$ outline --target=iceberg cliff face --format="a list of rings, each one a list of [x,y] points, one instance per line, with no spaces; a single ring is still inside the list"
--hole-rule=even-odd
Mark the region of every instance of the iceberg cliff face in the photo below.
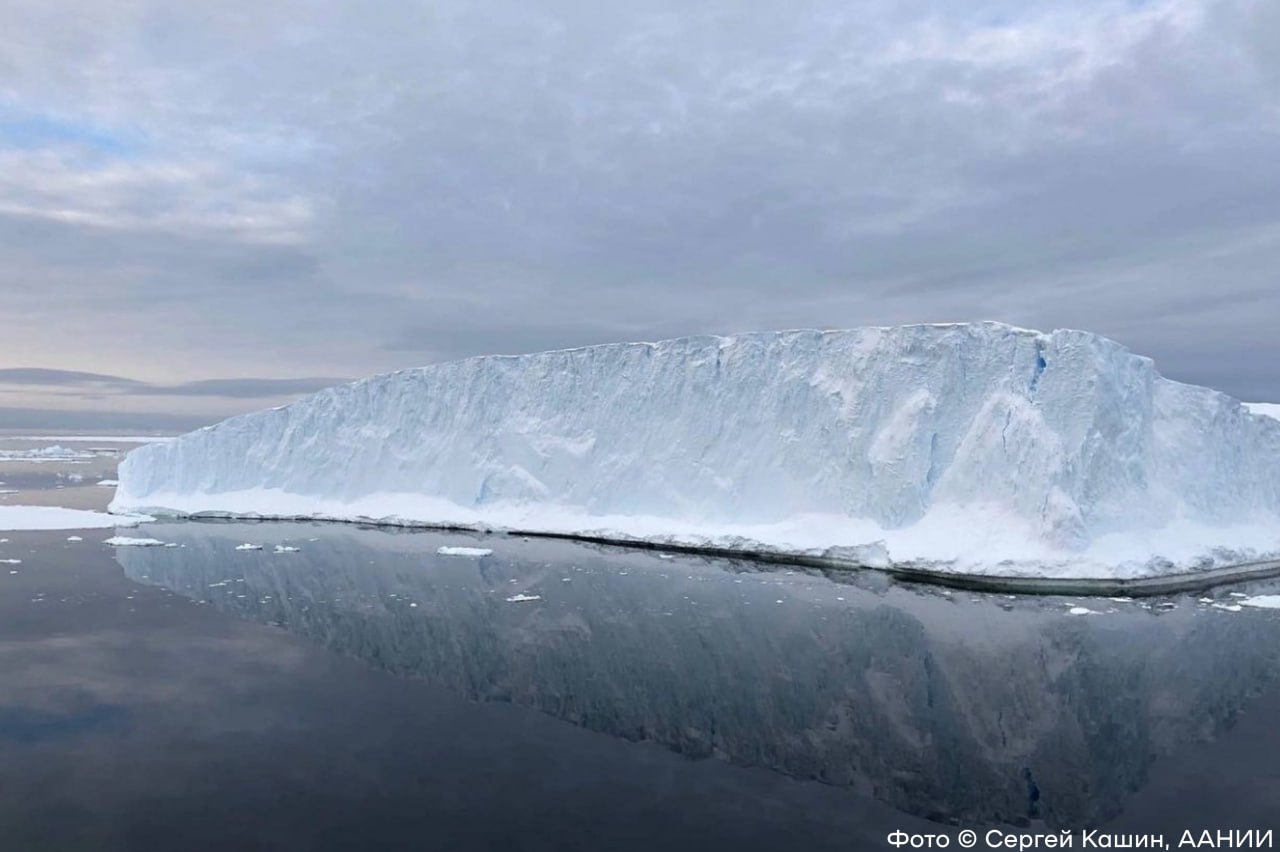
[[[572,532],[604,528],[640,538],[751,539],[779,547],[810,550],[887,540],[892,557],[949,561],[1132,559],[1161,555],[1182,561],[1224,547],[1249,555],[1280,549],[1280,424],[1217,392],[1162,379],[1149,361],[1097,335],[1076,331],[1040,333],[986,323],[770,333],[598,346],[513,357],[481,357],[384,375],[323,391],[283,408],[241,416],[166,443],[141,447],[125,458],[113,510],[375,518]]]

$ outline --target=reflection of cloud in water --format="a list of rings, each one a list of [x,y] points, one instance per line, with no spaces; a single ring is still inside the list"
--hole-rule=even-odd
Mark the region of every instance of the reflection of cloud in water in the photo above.
[[[1060,600],[1005,600],[891,586],[879,577],[856,577],[870,587],[838,584],[814,573],[737,571],[722,561],[600,549],[575,543],[486,538],[494,554],[478,560],[440,557],[437,548],[468,544],[468,536],[358,529],[331,524],[157,524],[150,533],[186,547],[115,551],[128,576],[260,621],[271,622],[388,671],[419,677],[481,700],[511,701],[617,737],[658,742],[690,757],[708,756],[857,788],[911,812],[945,820],[1015,821],[1038,815],[1054,825],[1078,826],[1116,813],[1127,794],[1143,784],[1153,760],[1192,740],[1211,738],[1228,726],[1249,697],[1273,680],[1280,643],[1280,620],[1267,613],[1228,614],[1185,606],[1156,616],[1134,604],[1094,618],[1071,618]],[[309,542],[302,553],[235,552],[242,541]],[[510,598],[534,595],[542,600],[512,604]]]
[[[0,740],[24,743],[31,743],[76,736],[117,726],[127,720],[128,712],[125,707],[103,704],[90,704],[82,708],[60,712],[43,711],[25,707],[0,707]]]
[[[72,635],[0,642],[0,669],[23,672],[21,677],[0,679],[0,709],[56,717],[82,712],[78,708],[90,704],[139,707],[163,707],[165,713],[198,713],[211,704],[224,702],[243,685],[247,692],[267,677],[277,676],[301,662],[302,652],[286,645],[269,645],[250,635],[204,635],[190,630],[166,629],[150,636],[148,662],[160,668],[155,677],[138,677],[130,662],[136,658],[137,635],[126,629],[108,629]],[[227,678],[227,661],[240,661],[244,670],[241,677]]]

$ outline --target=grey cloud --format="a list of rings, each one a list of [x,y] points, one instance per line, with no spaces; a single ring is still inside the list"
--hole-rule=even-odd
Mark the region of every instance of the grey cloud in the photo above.
[[[25,385],[98,386],[102,385],[124,389],[139,387],[141,383],[122,377],[89,372],[43,368],[1,368],[0,373],[0,384]]]
[[[80,1],[71,16],[55,2],[0,10],[0,45],[9,49],[5,101],[139,140],[123,155],[71,139],[13,156],[0,187],[0,304],[28,363],[66,363],[68,351],[92,369],[140,377],[144,397],[264,399],[276,391],[267,385],[205,383],[208,375],[261,375],[262,363],[291,376],[359,375],[469,355],[748,329],[992,318],[1040,328],[1084,327],[1117,337],[1173,375],[1249,396],[1280,399],[1280,339],[1269,332],[1280,252],[1280,120],[1273,95],[1280,72],[1280,15],[1268,0],[1114,0],[956,3],[823,0],[689,3],[647,0],[621,7],[575,0],[402,3],[198,3],[175,9],[149,0]]]
[[[215,396],[233,398],[250,399],[309,393],[351,380],[344,378],[320,377],[288,378],[234,378],[201,380],[175,384],[151,384],[123,377],[86,372],[41,368],[0,368],[0,384],[50,386],[91,386],[119,394],[175,396]]]
[[[0,425],[7,429],[111,429],[185,431],[249,410],[281,403],[349,380],[342,378],[318,377],[294,378],[236,378],[200,380],[169,384],[144,382],[113,375],[42,368],[0,368]]]
[[[233,378],[202,380],[173,385],[150,385],[139,391],[144,394],[167,396],[212,396],[242,399],[272,398],[281,396],[311,393],[329,387],[351,381],[350,379],[328,378],[271,379],[267,378]]]
[[[222,415],[186,415],[163,412],[123,412],[103,409],[89,405],[76,410],[51,409],[35,407],[0,407],[0,420],[7,429],[36,430],[42,429],[91,430],[131,430],[182,433],[213,423],[232,412],[227,412]]]

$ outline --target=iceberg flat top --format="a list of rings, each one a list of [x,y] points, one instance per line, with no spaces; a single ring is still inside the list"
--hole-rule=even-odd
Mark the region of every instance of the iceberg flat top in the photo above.
[[[1037,332],[991,323],[746,334],[588,347],[518,356],[485,356],[383,375],[325,390],[282,408],[249,414],[132,452],[122,465],[113,511],[312,517],[504,528],[723,547],[812,553],[884,542],[893,561],[923,561],[960,570],[1091,575],[1138,574],[1280,554],[1280,424],[1215,391],[1166,380],[1145,359],[1104,338],[1082,331]]]

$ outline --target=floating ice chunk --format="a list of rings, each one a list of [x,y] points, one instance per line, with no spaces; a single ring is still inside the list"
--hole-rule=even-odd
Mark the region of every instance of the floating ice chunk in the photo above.
[[[881,540],[860,545],[832,547],[827,549],[823,554],[826,558],[854,563],[860,566],[872,568],[888,568],[892,563],[886,543]]]
[[[1241,600],[1241,604],[1252,607],[1270,609],[1280,609],[1280,595],[1263,595],[1251,597]]]
[[[6,558],[4,559],[0,559],[0,563],[5,564],[21,564],[22,560],[14,558]]]
[[[73,536],[68,536],[66,540],[69,542],[79,542],[84,540],[81,536],[71,535]]]
[[[133,546],[137,547],[154,546],[166,546],[165,542],[153,538],[118,536],[114,536],[104,541],[104,543],[112,546]]]
[[[97,458],[95,454],[66,448],[59,445],[55,445],[36,449],[6,450],[0,450],[0,461],[37,462],[80,462]]]
[[[101,486],[112,487],[118,486],[119,482],[115,479],[102,479],[97,482],[97,485]]]
[[[1068,611],[1068,615],[1078,616],[1094,614],[1096,612],[1084,607],[1076,606],[1072,606]]]
[[[483,548],[452,546],[442,546],[437,549],[438,555],[470,557],[481,557],[493,554],[493,549]]]
[[[540,595],[532,595],[520,593],[506,598],[506,602],[525,602],[542,600]]]
[[[251,551],[262,550],[264,546],[250,543],[243,543],[236,546],[234,550],[241,551]]]
[[[299,552],[300,548],[294,546],[280,545],[276,545],[273,552],[278,554]]]
[[[69,530],[136,526],[141,523],[155,520],[151,517],[142,515],[124,516],[111,515],[99,512],[51,506],[0,506],[0,530]]]

